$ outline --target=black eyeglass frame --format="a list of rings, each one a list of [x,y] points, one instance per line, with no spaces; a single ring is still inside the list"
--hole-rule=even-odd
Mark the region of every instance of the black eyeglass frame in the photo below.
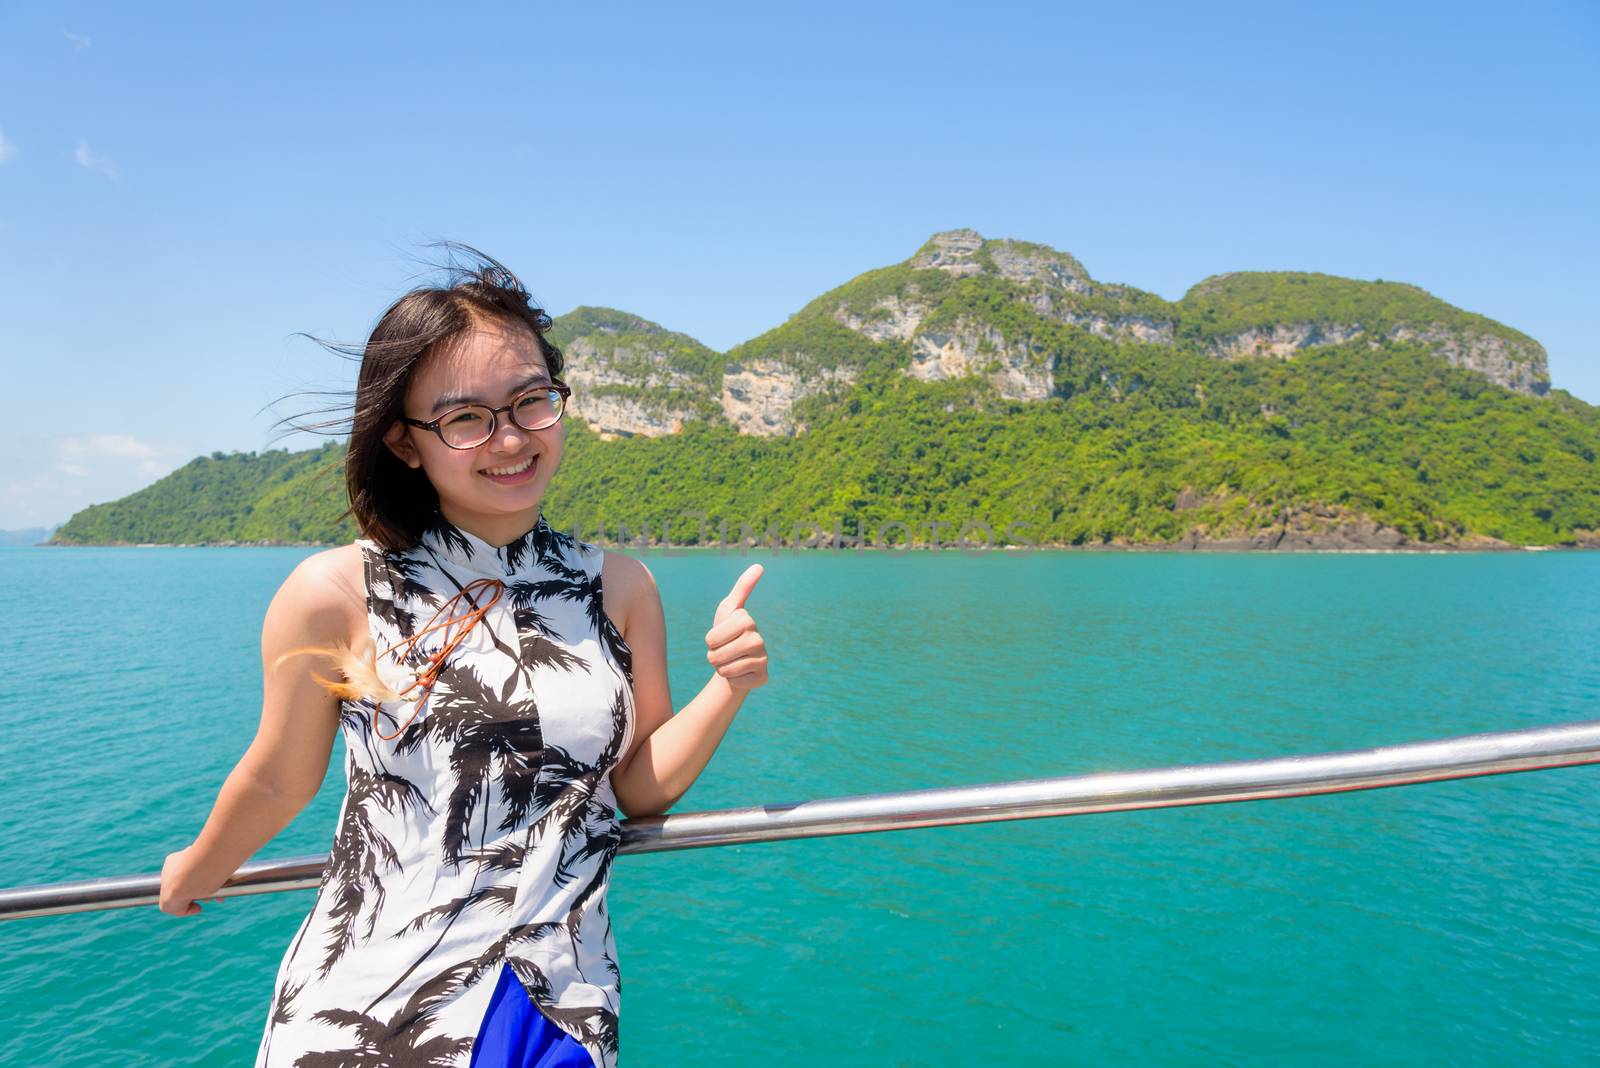
[[[570,387],[560,381],[553,381],[548,385],[537,386],[516,395],[508,405],[497,407],[481,404],[462,405],[451,409],[434,420],[424,421],[401,415],[401,421],[405,424],[434,432],[447,447],[462,451],[478,448],[491,439],[497,431],[499,415],[504,412],[515,426],[527,432],[533,432],[553,426],[563,418],[567,409],[571,393]],[[469,408],[473,408],[490,411],[491,417],[490,429],[482,440],[472,445],[453,445],[445,439],[442,429],[443,421]],[[556,420],[538,427],[527,427],[516,420],[514,412],[515,406],[528,396],[553,391],[559,393],[563,399]]]

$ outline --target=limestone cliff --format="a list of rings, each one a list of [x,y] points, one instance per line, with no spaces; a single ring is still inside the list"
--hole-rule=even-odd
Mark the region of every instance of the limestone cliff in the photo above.
[[[886,373],[927,381],[980,377],[1002,398],[1032,402],[1072,393],[1061,381],[1072,350],[1103,342],[1204,354],[1218,359],[1291,358],[1311,348],[1364,342],[1369,348],[1404,343],[1422,346],[1449,364],[1477,372],[1506,389],[1541,397],[1550,389],[1546,353],[1536,341],[1500,324],[1449,305],[1413,285],[1293,272],[1237,272],[1206,278],[1175,303],[1129,286],[1096,281],[1074,256],[1047,246],[960,229],[936,233],[905,262],[865,273],[811,301],[783,324],[720,355],[684,334],[612,309],[582,307],[557,320],[557,334],[566,351],[576,413],[604,436],[670,434],[691,420],[726,421],[748,434],[771,436],[804,432],[803,405],[840,397],[869,374]],[[1094,380],[1093,363],[1073,370],[1073,381]]]
[[[608,308],[581,307],[557,319],[550,338],[562,348],[566,360],[563,378],[573,388],[572,411],[605,439],[635,435],[652,436],[679,432],[686,421],[712,419],[720,415],[722,356],[687,335],[672,332],[651,321]]]
[[[905,373],[923,379],[984,375],[1002,396],[1028,401],[1048,396],[1055,355],[992,325],[1006,314],[994,298],[1103,339],[1165,346],[1188,344],[1218,358],[1291,357],[1304,349],[1365,339],[1373,347],[1385,341],[1421,343],[1450,364],[1478,372],[1507,389],[1538,396],[1549,392],[1547,356],[1538,342],[1489,319],[1459,310],[1414,286],[1291,272],[1238,272],[1205,280],[1176,304],[1131,287],[1094,281],[1077,258],[1045,246],[1006,239],[988,240],[973,229],[938,232],[901,267],[898,283],[886,292],[873,271],[857,280],[874,298],[867,303],[852,285],[834,292],[833,320],[874,340],[909,342],[914,356]],[[979,314],[960,315],[961,305],[979,305]],[[927,276],[936,270],[945,277],[937,283]]]
[[[780,360],[750,359],[728,364],[724,371],[721,404],[723,414],[743,433],[767,436],[790,435],[804,431],[805,423],[795,418],[795,402],[833,388],[853,384],[854,376],[848,369],[834,368],[820,369],[815,374],[807,375]]]
[[[956,287],[912,274],[896,290],[879,296],[863,309],[858,295],[842,289],[832,313],[837,322],[876,340],[896,339],[910,342],[915,357],[905,373],[921,379],[950,378],[976,373],[986,376],[1002,396],[1020,400],[1037,400],[1049,395],[1056,356],[1029,341],[1011,338],[981,313],[960,314],[966,296],[981,296],[991,309],[995,297],[1101,338],[1163,344],[1174,341],[1175,322],[1163,300],[1130,287],[1096,282],[1074,256],[1045,246],[1008,239],[987,240],[974,230],[964,229],[935,233],[902,268],[918,273],[936,271],[953,280],[994,280],[1000,288]]]
[[[1373,348],[1387,341],[1420,343],[1453,366],[1476,371],[1502,387],[1532,396],[1544,396],[1550,388],[1546,351],[1535,340],[1490,319],[1456,308],[1415,286],[1379,280],[1371,282],[1302,272],[1238,272],[1210,277],[1193,287],[1178,304],[1184,336],[1220,358],[1235,359],[1259,355],[1287,358],[1307,348],[1364,339]]]

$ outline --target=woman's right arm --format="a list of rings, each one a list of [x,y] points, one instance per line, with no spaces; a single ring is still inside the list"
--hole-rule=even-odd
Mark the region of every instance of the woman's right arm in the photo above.
[[[366,625],[359,547],[352,545],[316,554],[301,563],[282,585],[266,613],[262,641],[264,691],[261,720],[254,739],[223,783],[206,823],[191,845],[168,856],[162,870],[159,908],[177,917],[199,913],[198,899],[212,897],[246,860],[284,828],[314,797],[326,774],[339,718],[339,703],[312,675],[338,676],[330,658],[316,655],[284,656],[307,647],[325,648],[362,641]]]

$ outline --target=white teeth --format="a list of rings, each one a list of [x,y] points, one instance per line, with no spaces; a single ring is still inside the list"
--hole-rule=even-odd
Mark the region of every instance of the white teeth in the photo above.
[[[486,473],[492,475],[511,475],[523,472],[531,466],[534,461],[535,457],[530,457],[526,460],[517,466],[492,469],[486,469]]]

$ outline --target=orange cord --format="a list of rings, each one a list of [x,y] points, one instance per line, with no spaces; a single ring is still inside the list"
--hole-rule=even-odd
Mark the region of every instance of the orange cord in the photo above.
[[[438,609],[423,628],[410,637],[383,651],[379,656],[387,656],[407,647],[414,647],[418,640],[436,630],[445,630],[446,642],[422,670],[415,672],[413,680],[396,694],[402,698],[416,687],[421,686],[421,694],[410,717],[391,735],[382,734],[378,707],[373,712],[374,731],[385,740],[397,739],[420,713],[431,694],[431,690],[447,658],[504,593],[505,584],[496,578],[479,578],[470,582]],[[456,608],[463,597],[476,607],[462,615],[449,617],[441,621],[440,617]],[[473,592],[493,591],[488,601],[478,606]],[[460,628],[452,634],[449,628],[461,623]],[[395,662],[403,663],[398,655]]]

